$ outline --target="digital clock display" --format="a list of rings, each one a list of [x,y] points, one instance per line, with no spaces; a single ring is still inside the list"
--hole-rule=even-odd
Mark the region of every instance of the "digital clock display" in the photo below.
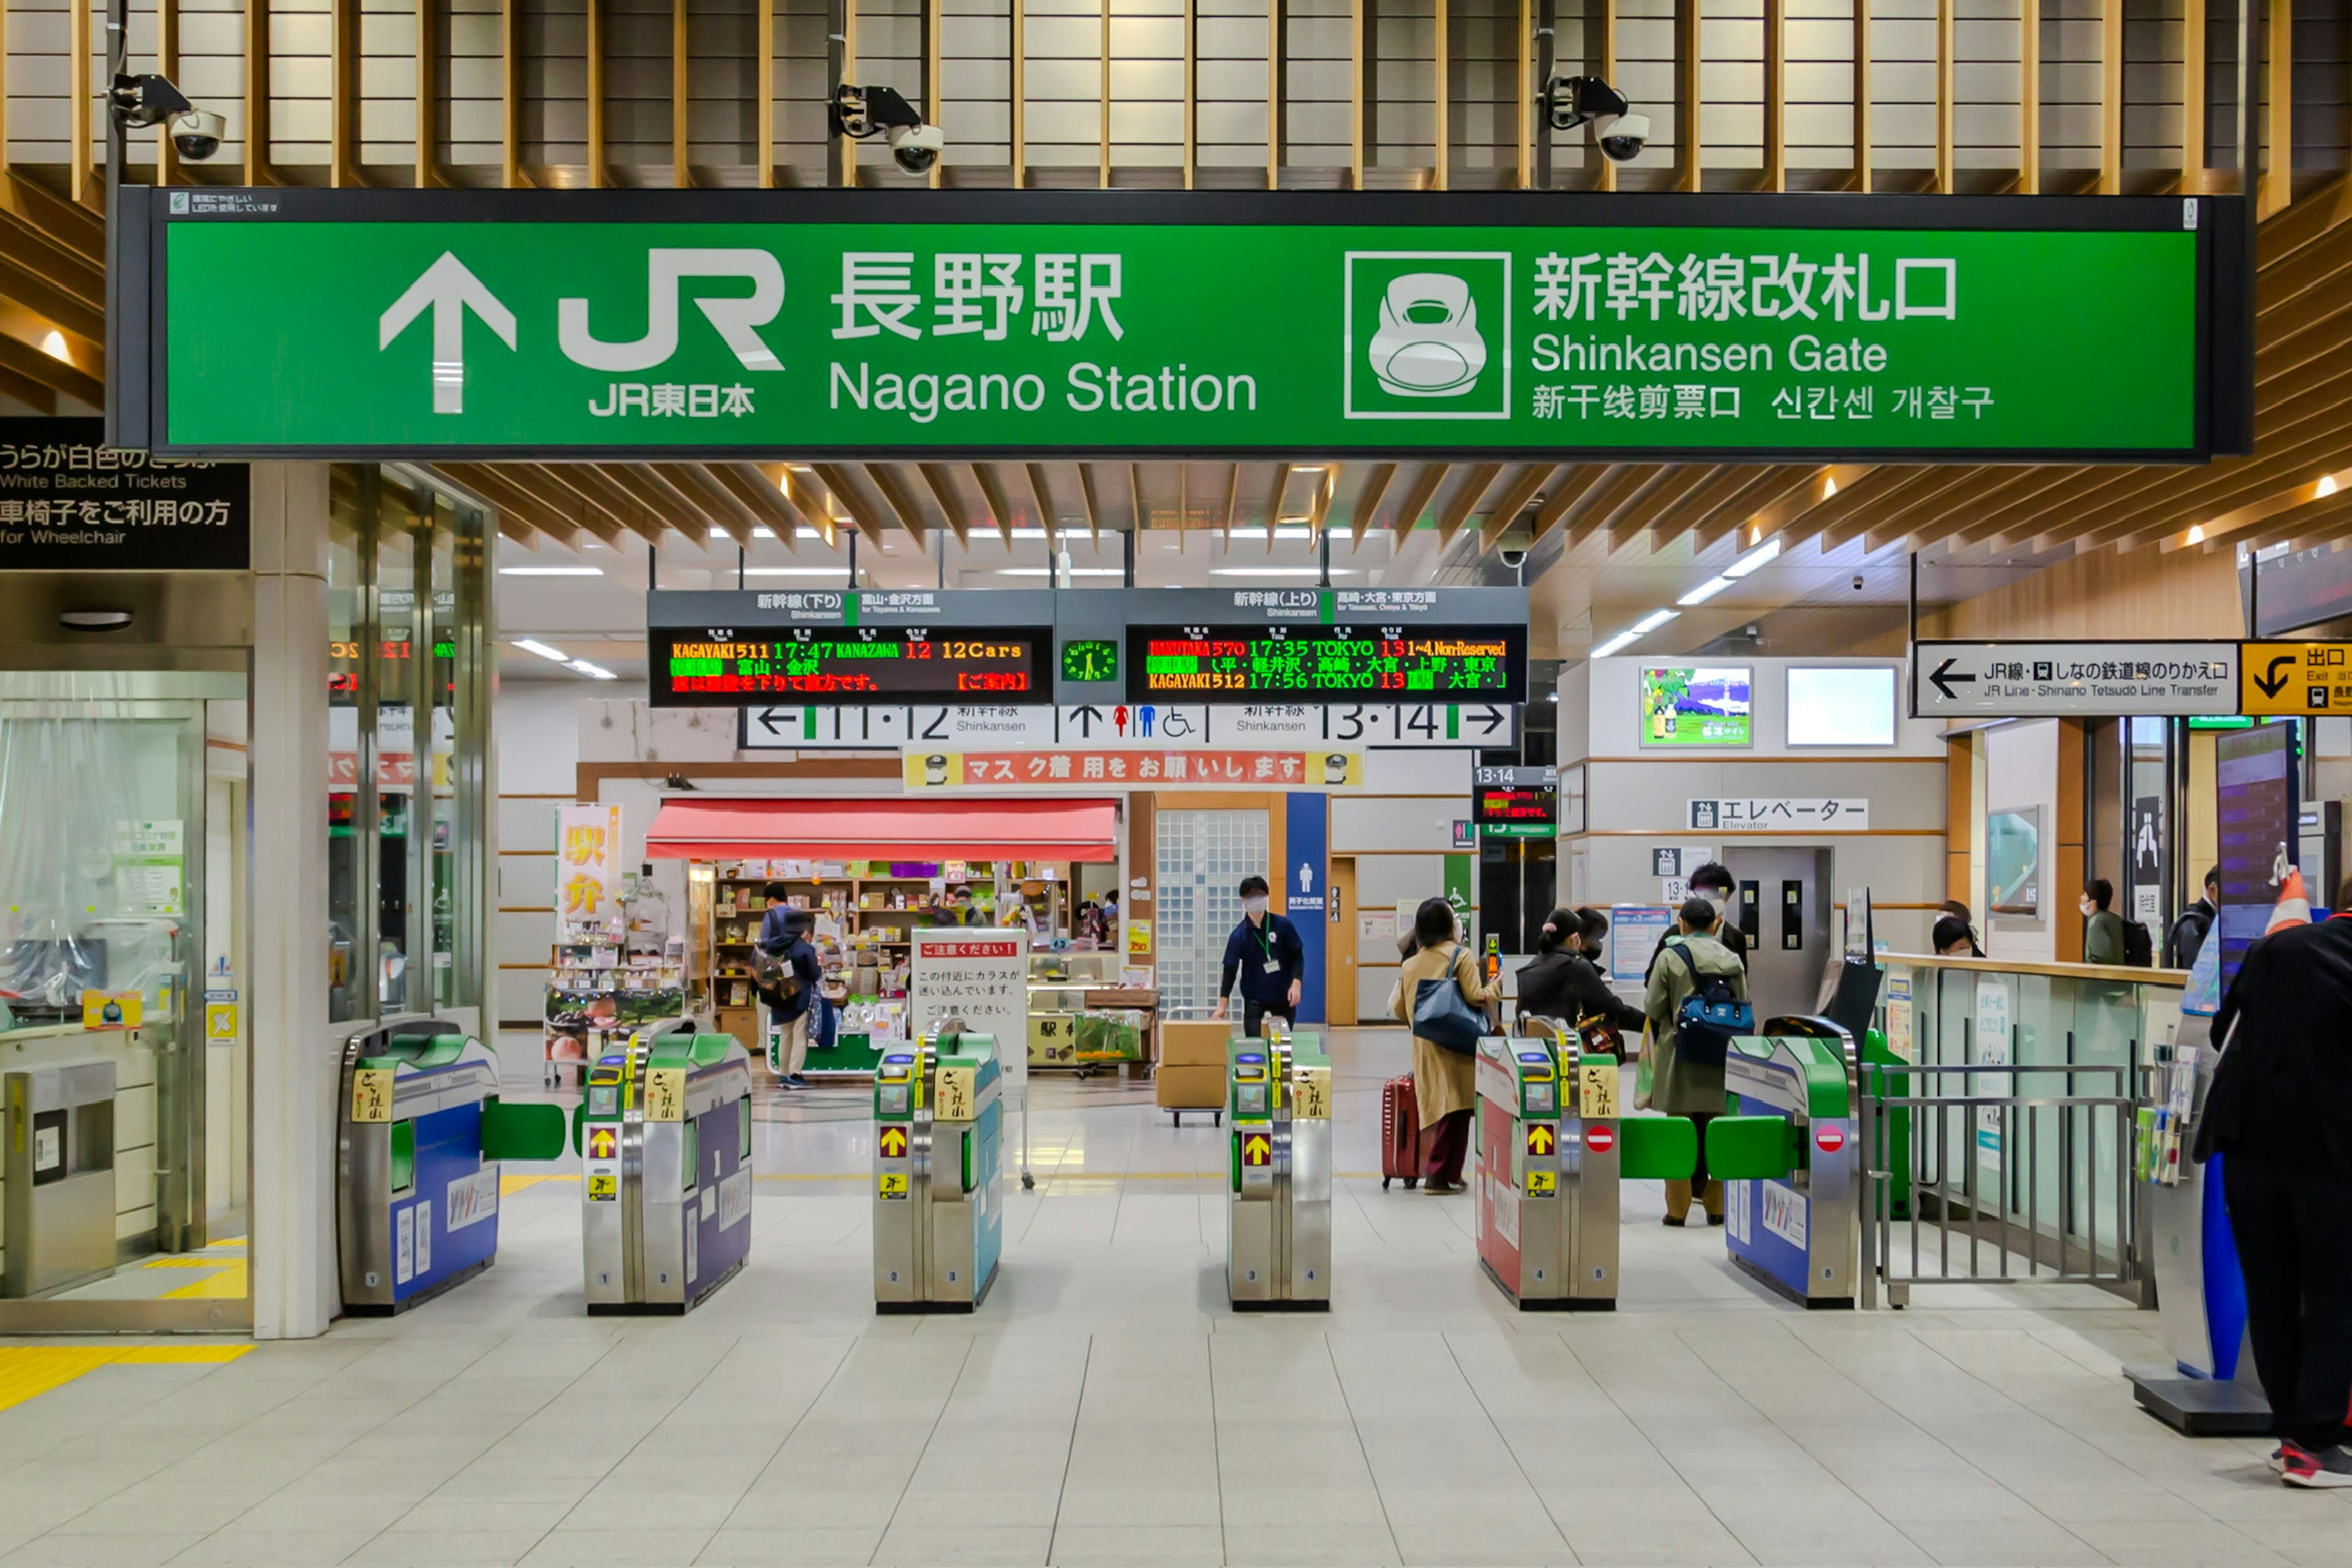
[[[1527,631],[1525,626],[1129,626],[1127,690],[1129,700],[1225,703],[1269,699],[1307,701],[1400,699],[1524,703],[1527,688]]]
[[[650,701],[656,706],[737,707],[751,704],[856,705],[898,700],[961,705],[1051,702],[1053,636],[1047,628],[822,627],[818,628],[654,628],[648,634]]]

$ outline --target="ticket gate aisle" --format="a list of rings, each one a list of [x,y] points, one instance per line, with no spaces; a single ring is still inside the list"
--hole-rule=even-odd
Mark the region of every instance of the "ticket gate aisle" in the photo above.
[[[884,1314],[974,1311],[997,1276],[1003,1236],[1003,1111],[999,1043],[990,1035],[951,1034],[923,1037],[909,1050],[888,1052],[877,1068],[875,1079],[876,1180],[872,1221],[876,1310]]]
[[[1735,1264],[1809,1308],[1850,1309],[1855,1305],[1862,1205],[1859,1139],[1853,1113],[1853,1039],[1843,1028],[1821,1017],[1768,1019],[1765,1035],[1735,1038],[1726,1055],[1726,1086],[1736,1113],[1716,1119],[1707,1128],[1706,1155],[1710,1174],[1725,1182],[1726,1229],[1729,1254]]]
[[[753,1175],[751,1057],[732,1036],[696,1033],[692,1020],[679,1019],[639,1029],[622,1052],[604,1055],[590,1067],[573,1134],[583,1163],[583,1286],[590,1315],[683,1314],[703,1301],[742,1268],[749,1255]]]
[[[1621,1182],[1624,1179],[1682,1179],[1693,1173],[1697,1147],[1692,1123],[1682,1116],[1621,1116],[1618,1062],[1612,1055],[1585,1053],[1573,1030],[1549,1037],[1482,1038],[1476,1065],[1477,1121],[1473,1189],[1477,1251],[1485,1271],[1522,1310],[1614,1310],[1618,1292]]]
[[[563,1112],[554,1105],[502,1103],[493,1052],[453,1023],[417,1014],[376,1021],[345,1038],[340,1079],[337,1180],[338,1248],[343,1311],[353,1316],[389,1316],[406,1310],[491,1267],[498,1248],[500,1160],[556,1160],[563,1151]]]
[[[1236,1038],[1228,1047],[1228,1120],[1230,1124],[1232,1192],[1228,1205],[1228,1298],[1235,1310],[1328,1310],[1329,1306],[1331,1166],[1330,1065],[1318,1034],[1270,1031],[1267,1039]]]

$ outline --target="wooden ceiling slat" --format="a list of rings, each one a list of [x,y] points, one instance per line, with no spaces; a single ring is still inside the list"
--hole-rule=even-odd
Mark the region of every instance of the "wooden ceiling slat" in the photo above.
[[[929,489],[960,547],[969,547],[969,525],[964,514],[964,503],[951,470],[946,464],[919,464],[919,469]]]
[[[617,548],[623,535],[644,539],[635,520],[635,507],[624,503],[618,510],[614,500],[602,487],[594,485],[592,477],[583,466],[570,464],[547,464],[532,466],[545,494],[579,509],[584,523],[609,545]]]
[[[1573,515],[1567,519],[1563,549],[1571,551],[1597,531],[1604,521],[1620,505],[1663,471],[1663,464],[1619,464],[1577,503]]]
[[[90,407],[104,408],[105,389],[102,378],[48,353],[16,337],[0,332],[0,368],[76,399]]]
[[[1030,463],[1024,466],[1033,496],[1042,520],[1049,554],[1058,549],[1059,520],[1045,471],[1042,464]]]
[[[1395,462],[1381,462],[1372,466],[1367,474],[1365,483],[1354,502],[1351,521],[1351,544],[1360,547],[1382,500],[1394,479],[1399,468]]]
[[[1902,474],[1821,527],[1813,527],[1822,510],[1818,507],[1804,515],[1801,525],[1811,529],[1823,551],[1835,550],[1854,540],[1885,536],[1897,516],[1909,514],[1919,503],[1966,478],[1968,468],[1916,468]],[[1843,501],[1847,493],[1842,489],[1835,500]]]
[[[2352,412],[2352,376],[2317,407],[2310,398],[2296,405],[2299,417],[2259,435],[2254,457],[2219,459],[2197,478],[2181,483],[2181,476],[2160,472],[2152,479],[2134,485],[2120,499],[2086,514],[2078,531],[2094,542],[2158,536],[2171,530],[2173,520],[2200,521],[2199,513],[2228,511],[2251,493],[2293,482],[2307,465],[2352,441],[2347,412]]]
[[[566,489],[549,493],[544,478],[532,466],[502,466],[444,463],[436,467],[457,485],[478,494],[502,510],[518,511],[545,534],[569,543],[583,530],[609,546],[617,545],[624,531]]]
[[[1663,521],[1665,525],[1654,542],[1654,548],[1663,548],[1694,531],[1704,518],[1753,479],[1757,469],[1741,464],[1716,464],[1705,483],[1678,500]]]
[[[658,462],[646,465],[647,469],[664,483],[698,503],[740,548],[747,551],[753,547],[756,528],[767,525],[767,517],[744,501],[717,478],[716,465]]]
[[[597,472],[615,489],[631,499],[667,532],[673,530],[690,540],[697,547],[708,550],[710,529],[719,523],[716,516],[634,464],[614,463],[597,466]]]
[[[878,548],[884,542],[885,530],[883,522],[855,486],[853,478],[844,466],[835,464],[812,464],[812,471],[831,497],[848,516],[853,524]]]
[[[909,534],[919,549],[928,548],[928,525],[912,488],[906,482],[899,465],[886,463],[875,463],[865,466],[868,477],[904,531]]]
[[[1236,511],[1239,489],[1240,465],[1235,463],[1228,466],[1227,480],[1223,511],[1222,531],[1222,542],[1229,546]]]
[[[701,467],[709,480],[747,509],[793,552],[798,549],[798,530],[804,526],[816,527],[823,521],[822,514],[812,520],[783,489],[784,476],[747,462],[720,462]]]
[[[1439,543],[1442,550],[1449,546],[1485,494],[1503,470],[1504,464],[1496,463],[1471,466],[1454,495],[1442,510],[1438,521]]]
[[[1492,550],[1556,470],[1556,466],[1545,462],[1524,465],[1499,493],[1485,524],[1481,528],[1481,550]]]
[[[1266,553],[1272,555],[1276,531],[1279,524],[1283,501],[1295,470],[1293,465],[1284,462],[1276,465],[1275,475],[1267,491],[1264,508],[1266,534]]]
[[[1013,510],[1000,475],[993,464],[972,464],[971,468],[971,474],[989,509],[1003,542],[1009,548],[1013,542]]]
[[[1447,465],[1442,462],[1423,462],[1403,493],[1391,524],[1395,544],[1400,547],[1406,542],[1423,512],[1444,481],[1447,472]]]
[[[1531,525],[1531,541],[1541,539],[1562,521],[1607,475],[1614,465],[1592,463],[1567,467],[1560,471],[1547,489],[1545,499],[1539,505]]]
[[[1760,531],[1760,536],[1769,536],[1788,527],[1788,519],[1801,516],[1822,497],[1823,478],[1835,479],[1842,488],[1868,471],[1862,466],[1823,468],[1811,465],[1786,465],[1769,469],[1760,483],[1744,499],[1756,502],[1744,517],[1722,508],[1701,526],[1698,548],[1703,550],[1750,525]]]
[[[1324,538],[1329,509],[1337,492],[1342,466],[1335,463],[1327,468],[1315,487],[1314,498],[1310,504],[1309,523],[1310,540],[1319,541]]]
[[[1612,552],[1653,529],[1657,521],[1694,494],[1711,485],[1717,476],[1715,466],[1693,463],[1674,466],[1637,495],[1620,504],[1601,526]]]
[[[1098,544],[1100,538],[1100,505],[1097,489],[1096,464],[1081,462],[1076,465],[1079,478],[1082,511],[1087,525],[1091,542]]]
[[[2231,520],[2267,498],[2310,486],[2320,476],[2352,465],[2352,433],[2340,425],[2315,428],[2305,440],[2271,449],[2257,458],[2232,466],[2230,483],[2200,487],[2196,498],[2177,507],[2156,508],[2084,535],[2087,546],[2121,542],[2127,549],[2181,532],[2192,525],[2201,528],[2207,542],[2227,537],[2244,524]]]

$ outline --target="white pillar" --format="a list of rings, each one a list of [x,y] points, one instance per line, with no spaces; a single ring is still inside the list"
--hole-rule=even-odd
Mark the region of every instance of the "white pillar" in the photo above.
[[[251,741],[251,920],[250,1030],[253,1042],[251,1281],[254,1331],[261,1339],[311,1337],[324,1332],[339,1301],[333,1207],[336,1063],[328,1027],[327,770],[329,469],[325,464],[269,463],[252,466],[254,633]]]

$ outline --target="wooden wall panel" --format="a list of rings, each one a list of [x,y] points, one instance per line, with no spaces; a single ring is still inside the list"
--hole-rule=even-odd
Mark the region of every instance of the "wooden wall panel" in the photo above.
[[[2053,826],[2053,886],[2041,890],[2045,917],[2052,928],[2055,961],[2062,963],[2084,962],[2084,923],[2074,908],[2087,874],[2085,836],[2086,747],[2085,726],[2081,721],[2061,720],[2057,721],[2057,787]]]
[[[2149,547],[2127,552],[2102,550],[2072,558],[1982,596],[1922,613],[1922,636],[1933,637],[2237,637],[2244,632],[2233,549],[2226,545],[2209,551],[2191,549],[2167,553]]]

